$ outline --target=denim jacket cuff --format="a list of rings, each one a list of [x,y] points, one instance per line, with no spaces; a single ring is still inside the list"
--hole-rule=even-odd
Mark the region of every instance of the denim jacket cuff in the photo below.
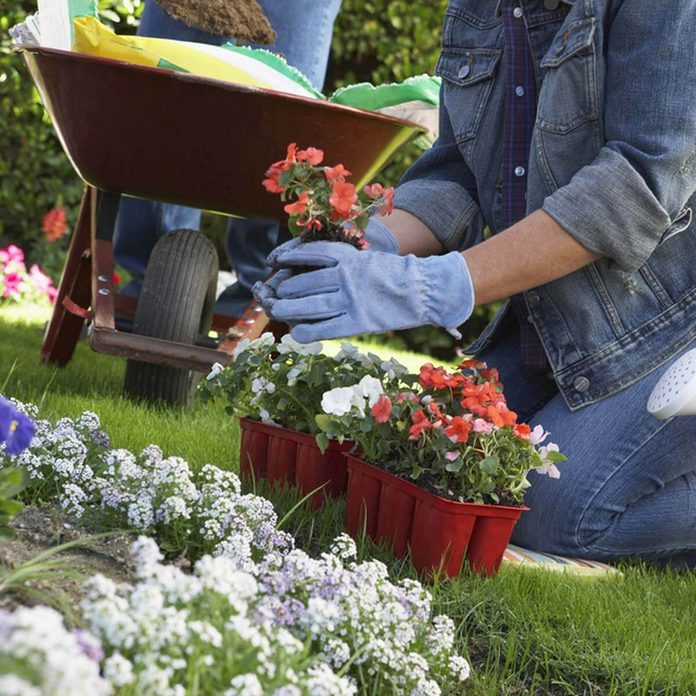
[[[402,209],[414,215],[429,228],[447,251],[458,251],[468,246],[467,240],[480,234],[483,226],[479,207],[464,188],[450,181],[418,179],[401,184],[396,190],[394,202],[395,208]]]
[[[670,224],[670,216],[657,199],[644,180],[624,156],[605,146],[593,162],[579,170],[570,182],[545,199],[543,209],[574,238],[585,247],[614,261],[624,271],[633,272],[640,268],[652,253]]]

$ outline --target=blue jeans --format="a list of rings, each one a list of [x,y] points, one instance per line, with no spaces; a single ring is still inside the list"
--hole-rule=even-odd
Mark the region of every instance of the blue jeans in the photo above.
[[[671,362],[659,368],[615,395],[575,411],[569,411],[553,380],[549,376],[530,374],[521,364],[518,333],[512,332],[504,336],[479,357],[499,370],[509,406],[532,425],[541,424],[569,459],[558,466],[562,477],[556,481],[532,471],[524,503],[531,509],[522,515],[513,533],[512,543],[532,549],[589,559],[612,561],[621,558],[664,559],[668,557],[696,567],[696,417],[682,416],[659,421],[647,412],[646,405],[652,389]]]
[[[269,49],[283,54],[289,63],[303,72],[318,90],[323,86],[330,49],[334,22],[342,0],[259,0],[277,35],[276,43]],[[201,210],[148,200],[138,200],[124,197],[121,202],[114,238],[114,252],[117,262],[133,275],[133,280],[122,291],[127,294],[138,295],[152,248],[161,235],[179,228],[200,229]],[[231,218],[226,233],[226,248],[229,260],[237,275],[237,282],[226,289],[218,299],[216,312],[239,317],[251,299],[251,288],[255,282],[266,278],[265,258],[278,242],[278,226],[276,222]],[[215,44],[223,44],[228,37],[218,36],[192,28],[168,15],[154,0],[147,1],[138,31],[140,35]]]

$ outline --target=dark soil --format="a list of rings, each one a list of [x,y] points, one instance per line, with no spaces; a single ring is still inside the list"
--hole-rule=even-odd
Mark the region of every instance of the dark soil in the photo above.
[[[262,44],[272,44],[276,38],[275,32],[257,0],[160,0],[160,5],[173,17],[182,21],[189,26],[218,35],[232,37],[241,41],[251,41]]]
[[[92,575],[100,573],[118,582],[131,582],[133,578],[133,568],[130,561],[129,546],[135,540],[133,535],[119,534],[85,542],[84,546],[73,547],[53,558],[58,558],[72,574],[76,573],[81,577],[67,577],[62,573],[53,573],[45,579],[31,580],[28,589],[40,593],[69,606],[77,613],[82,594],[82,583]],[[0,543],[0,583],[4,570],[10,570],[34,559],[39,554],[58,545],[87,537],[95,532],[77,525],[54,509],[28,506],[12,522],[17,535]],[[41,603],[39,599],[21,590],[14,592],[0,593],[0,606],[12,607],[21,604]]]

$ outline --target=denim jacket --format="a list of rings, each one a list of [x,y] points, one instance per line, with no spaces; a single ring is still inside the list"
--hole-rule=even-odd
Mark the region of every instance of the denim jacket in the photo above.
[[[580,243],[603,258],[569,275],[524,293],[529,316],[539,333],[556,380],[570,409],[577,409],[621,390],[665,362],[696,338],[696,233],[690,210],[696,202],[696,0],[667,3],[644,0],[562,0],[554,10],[541,0],[519,0],[529,33],[540,90],[528,171],[527,213],[542,208]],[[444,20],[442,50],[435,72],[443,78],[439,139],[408,171],[397,189],[395,205],[414,214],[431,229],[447,250],[461,250],[481,241],[486,226],[494,233],[501,230],[501,177],[505,79],[503,29],[497,0],[450,0]],[[477,352],[489,343],[507,310],[505,306],[470,350]]]

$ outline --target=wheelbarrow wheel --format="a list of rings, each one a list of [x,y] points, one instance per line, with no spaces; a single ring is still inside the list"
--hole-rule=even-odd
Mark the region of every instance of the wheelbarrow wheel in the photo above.
[[[193,230],[182,229],[167,234],[160,238],[152,252],[145,276],[135,316],[133,330],[135,334],[193,345],[200,335],[206,336],[212,323],[218,270],[218,257],[214,245],[202,234]],[[127,396],[174,406],[189,407],[200,375],[191,370],[128,360],[125,375],[124,391]]]

